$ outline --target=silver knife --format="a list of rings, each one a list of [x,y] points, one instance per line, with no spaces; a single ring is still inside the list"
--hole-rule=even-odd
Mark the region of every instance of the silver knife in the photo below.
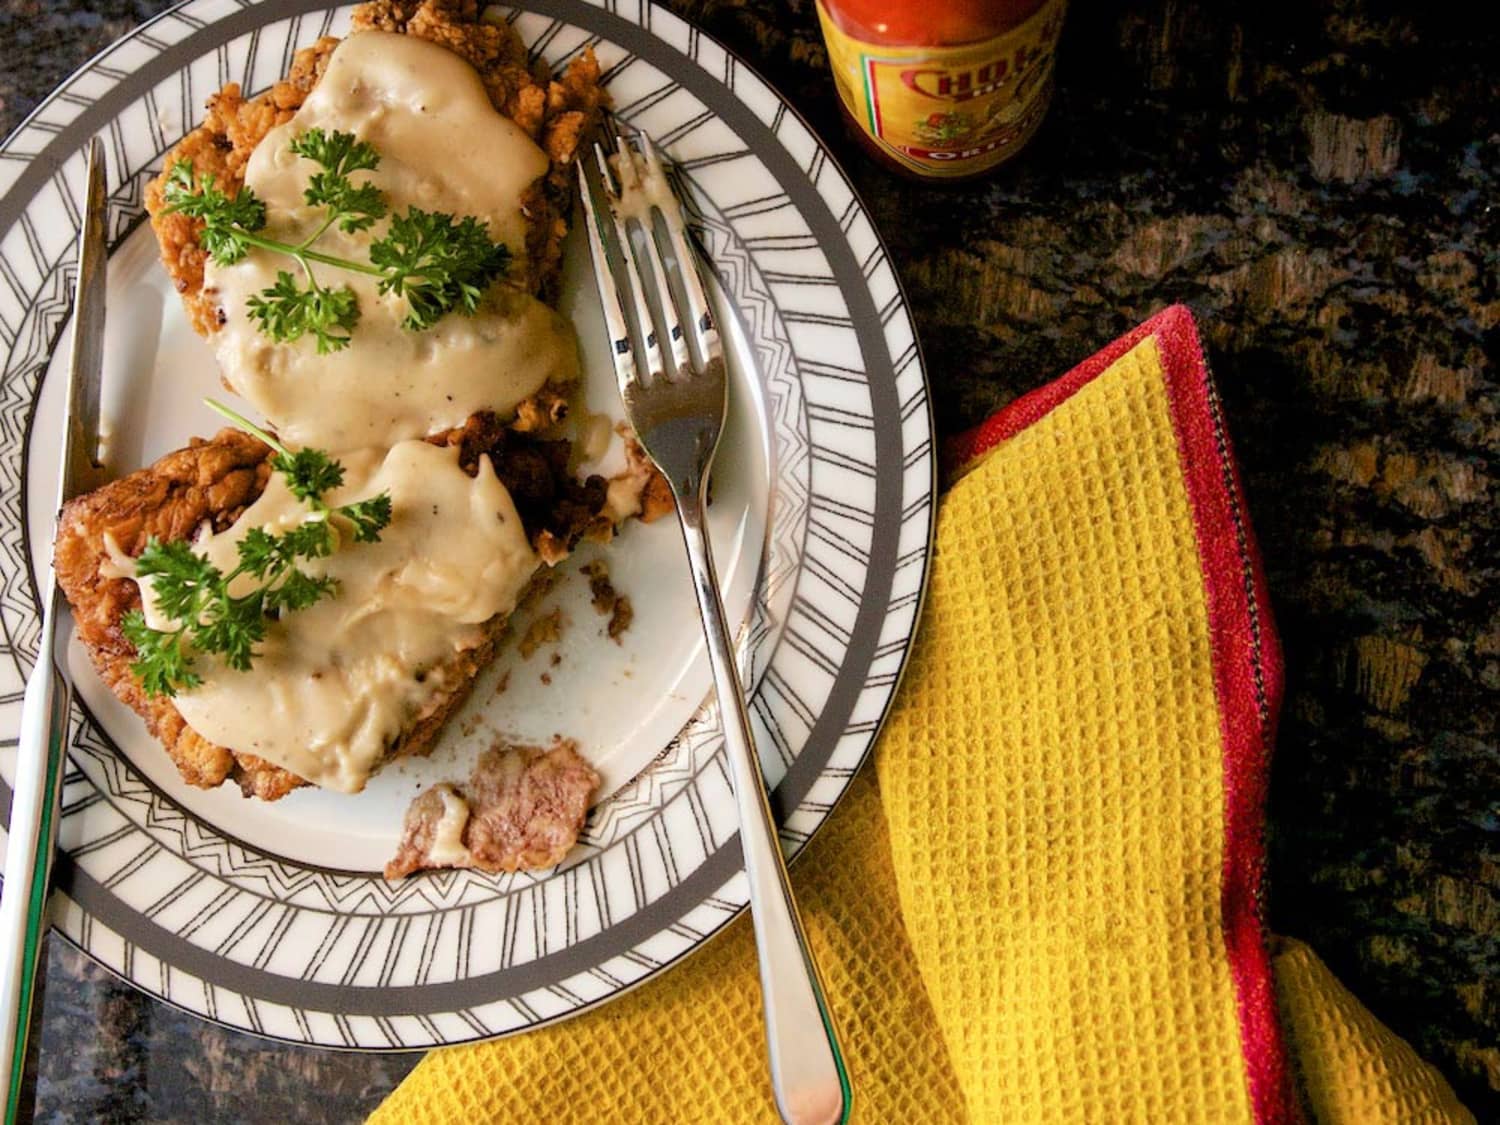
[[[47,927],[48,886],[55,846],[61,781],[64,772],[71,685],[59,666],[56,627],[64,607],[51,564],[39,577],[45,589],[43,626],[35,665],[28,679],[23,700],[21,730],[0,902],[0,1066],[4,1066],[5,1124],[14,1123],[21,1111],[20,1096],[42,939]],[[98,443],[107,258],[104,150],[96,137],[88,147],[87,197],[80,240],[67,405],[57,511],[69,500],[103,482]]]

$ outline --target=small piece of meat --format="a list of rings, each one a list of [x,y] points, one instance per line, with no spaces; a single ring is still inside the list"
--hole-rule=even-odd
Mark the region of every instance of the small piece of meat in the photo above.
[[[385,865],[383,875],[388,880],[400,879],[418,870],[429,869],[447,865],[434,863],[430,854],[437,837],[439,825],[448,811],[448,802],[444,800],[444,791],[453,792],[452,786],[438,785],[426,790],[412,801],[404,817],[402,838],[395,856]]]
[[[260,495],[269,479],[271,450],[259,440],[235,429],[225,429],[208,441],[198,439],[149,466],[69,502],[61,516],[55,548],[57,579],[72,608],[80,637],[102,679],[121,700],[142,716],[150,733],[161,741],[187,783],[205,789],[233,779],[246,795],[273,801],[305,783],[301,778],[254,755],[234,752],[204,739],[187,725],[170,698],[145,695],[130,668],[137,654],[120,627],[125,615],[142,604],[136,581],[119,575],[105,537],[125,556],[137,557],[152,537],[167,541],[191,539],[205,524],[217,532],[227,529]],[[529,501],[516,506],[539,554],[564,556],[603,506],[605,489],[599,478],[581,484],[567,475],[567,443],[545,442],[508,431],[493,414],[472,418],[467,426],[430,439],[438,445],[464,444],[459,461],[472,474],[482,456],[489,456],[506,488],[532,488]],[[505,621],[496,620],[478,649],[454,654],[451,672],[462,688],[437,700],[391,750],[391,755],[424,752],[480,667],[490,660]],[[543,495],[566,496],[561,516],[546,509]],[[528,458],[529,445],[547,445],[547,451]],[[516,464],[528,465],[529,477],[513,471]],[[561,444],[560,457],[550,447]]]
[[[653,471],[642,492],[640,521],[644,523],[651,523],[675,511],[675,503],[665,477],[653,467]]]
[[[500,481],[506,486],[539,554],[550,564],[567,553],[605,510],[609,487],[602,477],[594,475],[580,481],[568,470],[573,446],[567,440],[541,438],[518,432],[490,411],[474,413],[465,425],[428,439],[436,444],[460,447],[460,465],[472,474],[480,456],[488,456]]]
[[[438,785],[418,796],[408,810],[398,851],[384,869],[385,879],[396,880],[423,869],[466,867],[492,873],[549,867],[561,861],[574,846],[582,829],[591,797],[600,782],[599,776],[577,752],[574,742],[559,740],[549,749],[498,744],[481,755],[466,785],[455,794],[467,804],[468,815],[462,831],[463,854],[433,858],[431,854],[443,818],[448,812],[457,787]]]
[[[602,780],[594,769],[577,753],[574,742],[561,740],[548,750],[496,746],[480,756],[466,788],[472,815],[464,837],[476,867],[492,872],[547,867],[561,861],[576,842],[584,822],[590,799]]]
[[[563,421],[568,416],[569,404],[567,397],[551,386],[545,386],[517,405],[515,417],[509,427],[520,433],[533,433],[546,429]]]

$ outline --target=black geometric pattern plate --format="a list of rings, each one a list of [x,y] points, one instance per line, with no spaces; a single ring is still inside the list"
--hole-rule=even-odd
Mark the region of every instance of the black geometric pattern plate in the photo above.
[[[286,1040],[355,1049],[416,1049],[506,1034],[565,1017],[620,994],[689,953],[743,909],[747,895],[715,707],[707,703],[648,756],[651,763],[595,807],[576,853],[557,870],[500,877],[450,871],[387,885],[374,871],[328,867],[249,839],[230,810],[210,817],[190,807],[194,795],[141,767],[139,722],[115,712],[74,652],[80,697],[73,716],[53,916],[62,933],[122,977],[166,1001],[238,1029]],[[742,635],[756,730],[789,853],[800,849],[827,816],[870,750],[900,679],[921,605],[934,516],[934,458],[927,385],[905,300],[877,233],[845,177],[800,117],[740,60],[678,18],[646,3],[535,0],[507,14],[537,55],[556,68],[588,46],[598,54],[618,115],[652,134],[674,159],[701,239],[733,311],[769,483],[763,547]],[[302,0],[189,0],[108,48],[73,76],[0,147],[0,756],[12,776],[22,686],[38,645],[38,566],[46,566],[61,366],[52,353],[66,342],[87,137],[100,135],[108,152],[112,256],[140,251],[143,186],[216,88],[235,80],[252,94],[280,77],[297,49],[347,27],[348,11]]]

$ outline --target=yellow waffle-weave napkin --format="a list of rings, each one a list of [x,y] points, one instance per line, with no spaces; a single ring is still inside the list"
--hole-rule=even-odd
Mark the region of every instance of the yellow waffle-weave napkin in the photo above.
[[[956,446],[966,470],[941,505],[927,612],[898,704],[867,769],[793,872],[798,894],[848,1052],[858,1122],[1241,1121],[1472,1122],[1439,1075],[1362,1009],[1304,946],[1283,942],[1273,969],[1260,918],[1262,800],[1280,683],[1279,656],[1231,456],[1189,313],[1172,308],[1054,384],[1016,403]],[[372,1117],[383,1122],[749,1122],[775,1119],[765,1068],[752,935],[744,919],[678,969],[602,1009],[516,1039],[432,1052]]]

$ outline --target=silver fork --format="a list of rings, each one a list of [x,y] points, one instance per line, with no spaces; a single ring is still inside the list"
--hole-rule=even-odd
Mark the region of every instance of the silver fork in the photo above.
[[[677,202],[649,137],[635,133],[640,153],[618,135],[614,170],[597,144],[594,148],[598,179],[608,207],[596,208],[586,158],[579,161],[579,176],[595,270],[626,415],[642,446],[670,485],[689,559],[722,718],[735,795],[756,940],[772,1083],[781,1117],[791,1125],[823,1125],[848,1118],[850,1086],[821,981],[806,940],[789,883],[752,736],[706,529],[706,483],[727,410],[727,378],[722,346]],[[659,246],[654,215],[659,215],[665,235]]]

